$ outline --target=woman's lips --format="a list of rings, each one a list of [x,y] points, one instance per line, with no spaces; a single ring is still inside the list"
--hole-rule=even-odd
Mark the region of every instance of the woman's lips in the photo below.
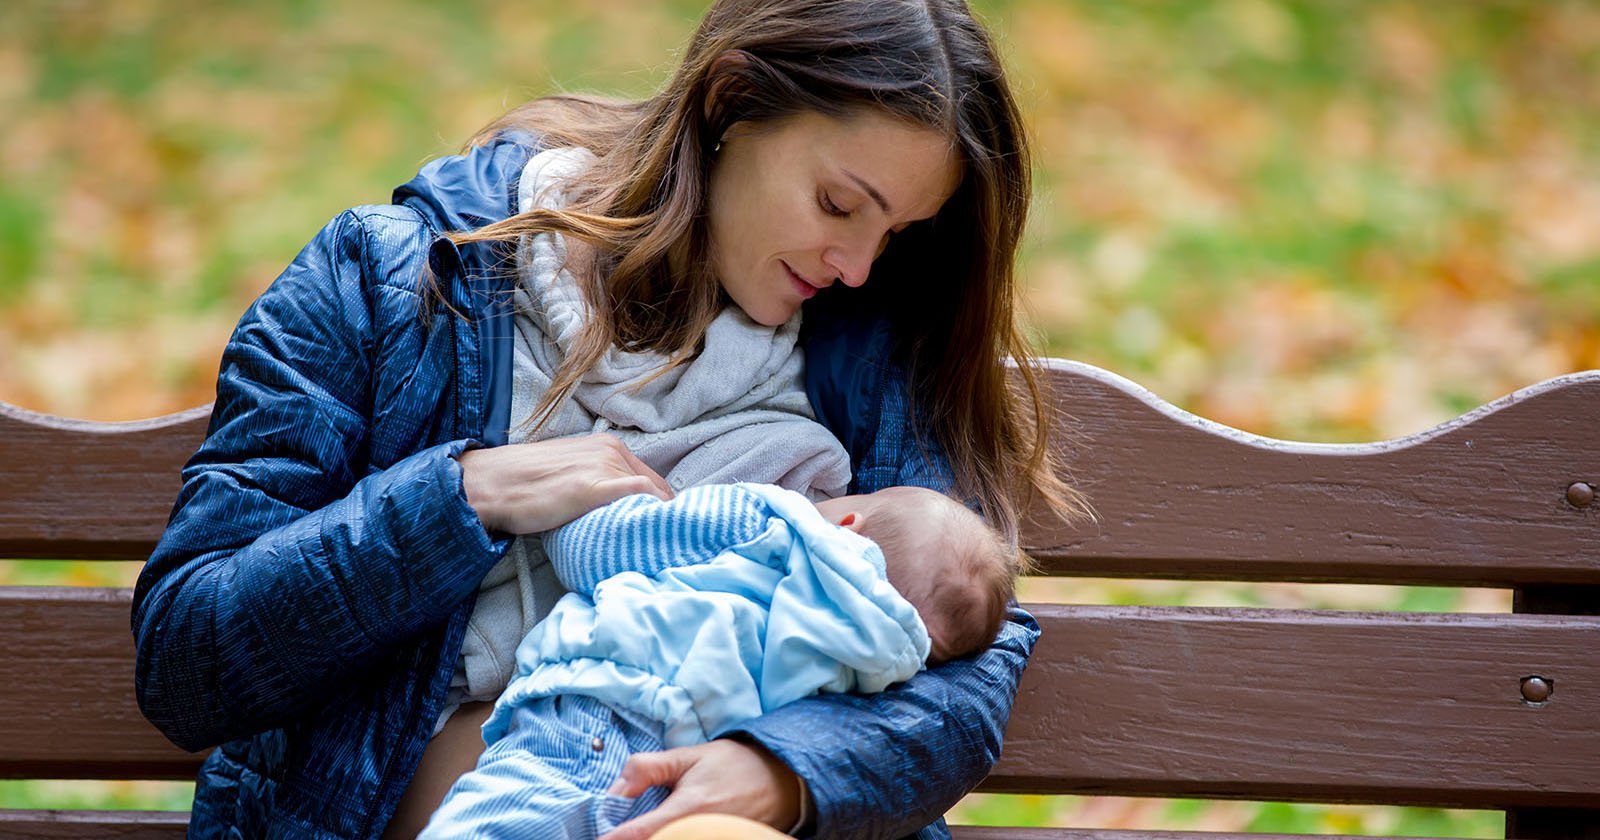
[[[789,267],[787,263],[780,261],[792,284],[800,295],[802,299],[809,299],[817,293],[818,288],[808,282]]]

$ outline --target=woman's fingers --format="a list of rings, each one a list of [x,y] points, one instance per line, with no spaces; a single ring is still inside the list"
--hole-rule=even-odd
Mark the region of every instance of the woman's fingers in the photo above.
[[[671,821],[702,810],[691,796],[680,796],[677,789],[682,779],[697,762],[703,744],[660,752],[635,754],[627,760],[617,780],[607,792],[612,796],[637,797],[653,786],[674,787],[674,793],[670,795],[654,810],[624,823],[601,837],[600,840],[646,840]]]
[[[651,492],[664,500],[670,500],[675,494],[674,490],[666,480],[641,460],[624,445],[619,443],[618,450],[633,469],[634,473],[647,479],[652,483],[653,489],[640,492]]]
[[[799,785],[792,770],[762,748],[722,738],[700,745],[632,756],[624,768],[622,777],[610,792],[620,795],[636,795],[652,785],[671,787],[672,792],[657,809],[627,822],[603,836],[602,840],[645,840],[672,820],[696,813],[719,813],[745,817],[772,826],[786,828],[793,824],[800,810]]]
[[[674,787],[694,763],[696,755],[692,747],[660,752],[635,754],[627,760],[619,777],[609,790],[609,794],[628,797],[636,797],[652,786]]]
[[[697,812],[692,805],[684,804],[675,795],[669,797],[656,809],[626,822],[602,836],[598,840],[648,840],[670,822]]]
[[[658,486],[646,476],[631,475],[597,481],[592,487],[591,493],[572,518],[629,495],[646,494],[661,496]]]
[[[468,451],[459,456],[467,500],[487,529],[517,534],[535,533],[557,527],[599,506],[633,493],[648,493],[668,500],[674,495],[668,483],[612,435],[597,434],[580,437],[557,439]]]

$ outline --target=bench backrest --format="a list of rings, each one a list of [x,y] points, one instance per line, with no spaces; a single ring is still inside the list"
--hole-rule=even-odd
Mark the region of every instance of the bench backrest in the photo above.
[[[1600,499],[1588,504],[1584,486],[1600,489],[1600,439],[1594,431],[1600,372],[1576,374],[1533,386],[1420,436],[1363,445],[1297,444],[1259,438],[1186,414],[1122,378],[1085,365],[1054,361],[1048,384],[1072,435],[1063,441],[1075,482],[1089,494],[1099,518],[1088,525],[1032,522],[1026,542],[1049,575],[1491,586],[1516,590],[1517,614],[1412,614],[1243,609],[1031,605],[1046,631],[1025,678],[1000,763],[984,787],[996,791],[1415,804],[1508,810],[1511,837],[1575,837],[1599,827],[1600,763]],[[189,778],[199,760],[167,744],[138,714],[131,697],[132,661],[127,590],[0,588],[0,778]],[[0,558],[143,559],[164,525],[183,463],[205,432],[206,408],[138,423],[90,423],[43,416],[0,404]],[[1532,676],[1555,688],[1544,698]]]

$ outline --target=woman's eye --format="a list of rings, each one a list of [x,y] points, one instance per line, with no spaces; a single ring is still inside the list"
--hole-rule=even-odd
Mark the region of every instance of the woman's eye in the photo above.
[[[850,213],[837,206],[825,192],[820,194],[819,199],[819,203],[824,212],[831,216],[840,217],[848,217]]]

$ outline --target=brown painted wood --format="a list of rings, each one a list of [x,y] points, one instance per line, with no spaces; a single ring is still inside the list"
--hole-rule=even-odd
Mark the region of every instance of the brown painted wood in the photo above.
[[[0,558],[146,559],[162,531],[180,486],[179,471],[203,438],[209,415],[209,405],[154,419],[125,423],[105,423],[65,419],[31,412],[0,402]]]
[[[1600,618],[1555,616],[1392,614],[1036,605],[1045,632],[1023,681],[1000,763],[983,788],[994,791],[1419,804],[1466,808],[1594,807],[1600,799],[1600,635]],[[1537,708],[1522,702],[1521,677],[1544,673],[1558,684],[1553,699]]]
[[[1087,492],[1099,514],[1098,523],[1075,528],[1034,524],[1026,540],[1049,573],[1091,576],[1337,581],[1450,585],[1600,584],[1600,500],[1580,509],[1566,500],[1568,485],[1582,479],[1600,488],[1600,431],[1593,420],[1600,401],[1600,370],[1568,375],[1527,388],[1426,433],[1392,441],[1354,445],[1298,444],[1258,437],[1187,414],[1125,379],[1086,365],[1056,360],[1049,378],[1056,408],[1076,436],[1067,453],[1076,483]]]
[[[22,840],[95,837],[122,840],[173,840],[184,836],[188,814],[181,812],[0,811],[0,836]],[[1052,828],[1021,828],[954,826],[952,832],[955,840],[1307,840],[1308,835],[1213,833]],[[1377,840],[1376,838],[1344,836],[1340,840]]]
[[[1420,803],[1457,807],[1571,807],[1590,803],[1600,783],[1600,673],[1600,619],[1586,617],[1425,615],[1034,605],[1046,631],[1024,681],[1000,766],[984,788],[999,791]],[[191,778],[199,760],[172,747],[139,716],[131,696],[132,647],[127,627],[128,590],[0,589],[0,744],[0,777]],[[1519,678],[1531,672],[1552,675],[1559,685],[1554,700],[1537,709],[1521,703]],[[48,702],[41,702],[40,685],[51,687]]]
[[[170,744],[139,713],[132,692],[134,650],[129,623],[131,590],[121,589],[0,587],[0,778],[83,778],[192,779],[201,759]]]
[[[1058,411],[1071,419],[1070,460],[1076,482],[1088,492],[1101,518],[1094,524],[1072,528],[1034,523],[1027,540],[1048,573],[1070,575],[1369,582],[1498,586],[1600,584],[1600,501],[1580,509],[1566,499],[1567,486],[1579,479],[1600,486],[1600,438],[1589,419],[1600,396],[1600,371],[1574,374],[1534,385],[1424,434],[1381,443],[1340,445],[1290,443],[1249,435],[1182,412],[1131,382],[1091,366],[1056,360],[1048,379]],[[36,556],[141,559],[157,539],[178,488],[178,470],[204,435],[206,407],[136,423],[95,423],[51,417],[0,404],[0,557]]]
[[[1591,810],[1524,808],[1507,810],[1505,837],[1515,840],[1600,840],[1600,806]],[[1514,591],[1513,610],[1519,614],[1560,614],[1593,616],[1600,615],[1600,586],[1570,586],[1566,587],[1536,587],[1520,588]],[[1552,702],[1567,686],[1556,680],[1553,687]],[[1595,800],[1600,801],[1600,791],[1596,791]]]
[[[0,836],[22,840],[54,840],[58,838],[115,838],[119,840],[173,840],[184,836],[188,814],[180,812],[12,811],[0,810]],[[1308,835],[1213,833],[1056,828],[1021,828],[952,826],[954,840],[1307,840]],[[1370,837],[1341,836],[1340,840],[1378,840]]]
[[[1592,602],[1600,587],[1600,504],[1567,489],[1576,480],[1600,487],[1600,444],[1592,435],[1592,407],[1600,402],[1600,371],[1563,377],[1519,392],[1425,434],[1372,445],[1316,445],[1267,440],[1189,416],[1114,375],[1084,365],[1057,363],[1049,378],[1058,410],[1075,418],[1070,463],[1101,517],[1089,527],[1033,526],[1029,541],[1051,574],[1514,586],[1519,614],[1514,616],[1411,615],[1232,610],[1034,606],[1047,632],[1027,674],[1000,764],[985,790],[1504,807],[1516,838],[1589,837],[1600,800],[1600,625]],[[127,590],[0,589],[0,778],[191,778],[200,758],[173,748],[140,717],[133,703]],[[177,491],[179,469],[204,434],[208,408],[123,425],[62,420],[0,404],[0,557],[142,559],[157,539]],[[181,828],[182,814],[136,819],[0,811],[0,836],[172,836]],[[962,828],[957,837],[1180,840],[1184,833]],[[1519,679],[1532,673],[1554,677],[1557,693],[1537,707],[1521,701]]]
[[[177,840],[185,836],[188,819],[188,812],[140,811],[29,811],[0,809],[0,836],[22,840],[55,840],[59,838],[114,838],[118,840]]]

